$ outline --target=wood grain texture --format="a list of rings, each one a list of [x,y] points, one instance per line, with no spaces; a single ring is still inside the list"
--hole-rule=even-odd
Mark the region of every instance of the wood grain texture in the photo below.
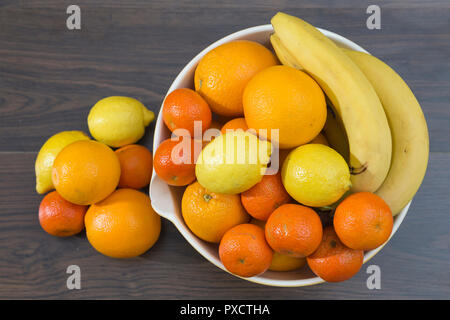
[[[82,31],[68,31],[65,25],[68,1],[0,1],[0,298],[125,299],[139,298],[150,299],[335,299],[450,298],[450,252],[449,217],[450,199],[448,195],[450,184],[450,112],[448,106],[450,99],[450,3],[446,1],[377,1],[382,10],[382,30],[371,31],[365,27],[366,9],[371,1],[245,1],[214,2],[210,1],[76,1],[82,11]],[[379,265],[382,271],[382,290],[367,290],[365,265],[358,275],[346,282],[302,288],[270,288],[244,281],[223,272],[202,258],[182,237],[169,221],[164,221],[161,237],[155,247],[141,257],[128,260],[113,260],[98,254],[88,243],[84,234],[66,239],[50,237],[39,226],[37,211],[42,196],[36,194],[34,188],[34,160],[41,145],[51,135],[62,130],[77,129],[88,132],[86,118],[90,107],[102,97],[113,95],[134,96],[157,113],[163,98],[174,77],[189,60],[210,43],[232,32],[251,26],[269,23],[270,17],[279,10],[300,16],[313,24],[348,37],[388,63],[406,79],[422,105],[430,130],[431,153],[428,171],[423,184],[398,232],[390,242],[369,264]],[[80,265],[82,272],[82,290],[69,291],[66,287],[66,267],[71,264]],[[153,124],[140,142],[151,148]]]

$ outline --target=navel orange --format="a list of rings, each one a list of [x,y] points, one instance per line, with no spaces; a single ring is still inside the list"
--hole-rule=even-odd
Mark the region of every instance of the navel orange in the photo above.
[[[243,207],[240,200],[240,196],[236,194],[221,194],[208,191],[197,182],[195,182],[186,188],[182,198],[182,215],[185,222],[189,229],[197,236],[203,240],[215,243],[219,243],[226,231],[239,224],[248,222],[250,218]]]
[[[318,135],[324,126],[327,114],[325,96],[321,89],[314,79],[302,71],[286,66],[272,66],[258,73],[248,82],[243,95],[243,103],[245,119],[249,127],[255,129],[261,137],[279,142],[280,148],[287,149],[308,143]],[[273,135],[271,130],[278,130],[278,139]]]
[[[75,204],[84,205],[92,204],[101,201],[113,192],[116,188],[119,182],[121,170],[118,158],[114,152],[105,144],[92,140],[81,140],[70,144],[60,151],[54,162],[52,172],[52,180],[55,187],[59,194],[65,199]]]
[[[159,215],[153,209],[149,197],[143,193],[133,189],[124,188],[117,190],[108,197],[102,201],[89,207],[85,217],[86,234],[90,243],[96,250],[105,255],[114,258],[129,258],[138,256],[144,253],[152,247],[159,237],[161,228],[161,220]]]
[[[223,44],[207,53],[201,60],[196,68],[194,77],[195,89],[207,102],[213,111],[219,115],[228,116],[243,116],[242,95],[245,87],[250,79],[258,72],[270,66],[276,65],[278,61],[274,54],[268,49],[262,45],[256,42],[244,40],[238,40]]]

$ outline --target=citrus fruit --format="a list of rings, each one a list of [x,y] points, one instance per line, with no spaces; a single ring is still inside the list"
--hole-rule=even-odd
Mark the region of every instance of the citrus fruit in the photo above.
[[[288,193],[297,201],[305,205],[315,207],[327,206],[339,200],[351,186],[350,177],[350,172],[347,164],[341,155],[334,150],[327,146],[319,144],[308,144],[298,147],[290,152],[283,165],[282,170],[282,181]]]
[[[272,212],[280,206],[289,202],[291,198],[283,186],[280,171],[276,175],[265,175],[260,182],[245,192],[241,193],[241,201],[244,207],[249,214],[256,219],[263,220],[263,221],[267,220]]]
[[[306,264],[306,258],[298,258],[279,253],[274,251],[271,263],[268,270],[275,271],[290,271],[295,270],[300,268]],[[265,230],[265,221],[253,219],[249,222],[262,228],[262,230]]]
[[[274,271],[279,271],[284,272],[291,271],[299,269],[305,265],[306,263],[306,258],[298,258],[276,252],[274,252],[271,264],[269,267],[269,270]]]
[[[95,139],[112,147],[119,147],[137,142],[144,135],[145,129],[154,118],[154,113],[146,108],[143,104],[134,98],[118,96],[112,96],[99,100],[91,109],[88,116],[88,126],[91,134]]]
[[[85,217],[86,233],[89,242],[97,251],[107,256],[114,258],[129,258],[138,256],[144,253],[152,247],[159,238],[161,227],[161,220],[159,215],[153,209],[149,197],[143,193],[134,189],[124,188],[117,190],[104,200],[89,207]]]
[[[195,168],[196,152],[201,150],[202,147],[200,142],[196,142],[188,137],[185,137],[180,141],[168,139],[162,142],[157,149],[154,156],[154,169],[158,176],[168,184],[174,186],[184,186],[192,183],[195,179]]]
[[[363,251],[351,249],[342,244],[337,235],[331,226],[324,228],[322,240],[317,250],[312,254],[306,258],[309,267],[319,277],[328,282],[337,282],[346,280],[354,276],[360,269],[363,263],[364,255]]]
[[[368,192],[360,192],[351,195],[346,198],[340,203],[336,209],[333,222],[335,230],[341,241],[347,246],[352,249],[369,250],[375,249],[387,241],[393,229],[393,218],[392,213],[389,207],[383,199],[375,194]]]
[[[84,217],[88,208],[87,206],[77,205],[70,202],[61,197],[55,190],[46,195],[41,202],[39,209],[39,221],[42,228],[48,233],[54,236],[65,237],[77,234],[84,229]]]
[[[243,131],[247,131],[248,129],[248,127],[246,123],[245,118],[235,118],[225,123],[221,129],[221,133],[224,134],[228,131],[226,130],[233,130],[242,129]]]
[[[153,164],[153,160],[152,153],[146,147],[136,144],[132,144],[120,148],[115,151],[120,163],[121,173],[118,186],[124,188],[130,188],[139,189],[148,185],[152,176]]]
[[[36,190],[39,194],[43,194],[55,188],[54,187],[51,176],[52,174],[52,168],[54,160],[60,151],[66,146],[73,142],[80,140],[89,140],[89,137],[84,132],[78,131],[63,131],[52,136],[44,143],[39,152],[35,162],[36,186]]]
[[[210,108],[207,103],[198,93],[191,89],[185,88],[173,90],[165,99],[163,106],[163,118],[164,122],[171,131],[178,135],[185,135],[188,133],[194,139],[194,124],[197,120],[201,129],[199,134],[201,134],[210,127],[212,116]],[[182,130],[176,130],[178,129],[183,129],[187,131],[184,134]]]
[[[206,54],[200,61],[195,71],[194,79],[195,89],[207,102],[213,111],[219,115],[230,116],[238,116],[243,115],[242,96],[245,87],[250,79],[258,72],[270,66],[276,65],[278,63],[277,59],[271,51],[262,45],[256,42],[244,40],[237,40],[220,45]]]
[[[322,238],[322,224],[320,218],[316,212],[310,208],[296,204],[284,204],[274,211],[267,220],[265,228],[265,233],[267,241],[272,248],[277,252],[294,257],[304,257],[309,255],[315,251],[319,245]]]
[[[272,66],[258,73],[248,82],[243,95],[243,103],[245,119],[249,127],[255,129],[261,137],[267,138],[273,142],[277,141],[281,149],[289,149],[309,142],[319,134],[325,123],[327,111],[325,97],[319,85],[306,73],[288,66]],[[278,130],[278,138],[272,135],[272,130]]]
[[[203,240],[214,243],[218,243],[226,231],[236,225],[243,223],[248,222],[249,218],[240,201],[239,195],[234,195],[220,194],[208,191],[197,182],[195,182],[186,188],[182,198],[182,215],[185,222],[189,229],[197,236]]]
[[[269,142],[259,140],[255,135],[240,130],[219,135],[203,149],[198,158],[195,170],[197,179],[202,186],[213,192],[231,194],[237,194],[249,189],[261,180],[265,172],[268,163],[270,159],[271,145]]]
[[[219,250],[219,256],[221,261],[227,270],[232,273],[242,277],[252,277],[264,273],[269,267],[272,260],[273,252],[267,243],[264,236],[264,231],[258,226],[251,224],[240,224],[228,230],[220,241]]]
[[[113,192],[117,187],[120,177],[120,163],[115,153],[106,144],[91,140],[83,140],[74,142],[67,146],[59,153],[54,162],[52,172],[52,180],[56,189],[61,196],[70,202],[81,205],[89,205],[101,201]]]

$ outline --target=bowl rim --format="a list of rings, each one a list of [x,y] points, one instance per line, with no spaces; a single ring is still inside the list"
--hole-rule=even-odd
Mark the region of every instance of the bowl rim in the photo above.
[[[230,273],[219,260],[212,256],[203,248],[198,246],[196,243],[199,239],[188,230],[176,215],[168,213],[158,205],[158,200],[156,195],[152,191],[158,178],[154,170],[149,188],[149,193],[154,210],[161,216],[171,221],[191,246],[207,260],[219,268],[236,277],[252,282],[268,286],[285,287],[299,287],[319,284],[325,282],[321,277],[316,277],[294,280],[285,280],[265,278],[263,274],[258,276],[246,278]],[[273,28],[271,24],[267,24],[246,28],[230,34],[214,42],[198,53],[194,58],[189,61],[177,75],[166,93],[165,97],[174,90],[180,87],[180,82],[185,78],[187,73],[192,72],[200,60],[207,52],[224,43],[235,40],[241,39],[257,33],[268,32],[273,32]],[[394,218],[394,224],[393,229],[389,238],[384,244],[374,249],[364,253],[364,264],[374,257],[390,240],[396,232],[406,215],[411,204],[412,200]],[[352,41],[338,34],[322,28],[316,28],[333,41],[336,41],[351,49],[371,54],[368,51]],[[161,136],[164,125],[161,112],[164,101],[163,101],[157,119],[155,127],[153,145],[154,152],[163,140]]]

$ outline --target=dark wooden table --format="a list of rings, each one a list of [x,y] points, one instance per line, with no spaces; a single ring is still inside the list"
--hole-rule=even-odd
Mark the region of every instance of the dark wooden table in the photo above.
[[[381,8],[381,30],[366,29],[366,9],[373,1],[207,1],[144,1],[75,1],[81,7],[81,30],[67,30],[66,25],[66,9],[72,2],[59,0],[37,1],[1,0],[0,5],[0,298],[51,299],[121,298],[168,299],[339,299],[450,298],[450,194],[450,5],[449,1],[375,1]],[[357,276],[346,282],[299,288],[275,288],[258,285],[234,277],[220,270],[201,257],[182,237],[169,221],[163,221],[161,238],[152,249],[141,257],[128,260],[113,260],[99,254],[90,246],[84,234],[65,239],[49,236],[38,225],[38,207],[42,197],[35,192],[34,162],[40,146],[50,135],[63,130],[88,130],[86,120],[89,109],[100,98],[112,95],[125,95],[137,98],[157,113],[164,95],[175,76],[192,57],[210,43],[230,33],[251,26],[266,24],[278,10],[300,16],[315,25],[340,33],[359,44],[394,67],[407,81],[421,103],[428,122],[431,141],[431,154],[426,178],[398,232],[390,242],[370,263],[381,267],[381,290],[368,290],[366,286],[366,264]],[[66,286],[66,267],[72,264],[81,266],[81,290],[68,290]],[[153,124],[141,142],[151,148]]]

